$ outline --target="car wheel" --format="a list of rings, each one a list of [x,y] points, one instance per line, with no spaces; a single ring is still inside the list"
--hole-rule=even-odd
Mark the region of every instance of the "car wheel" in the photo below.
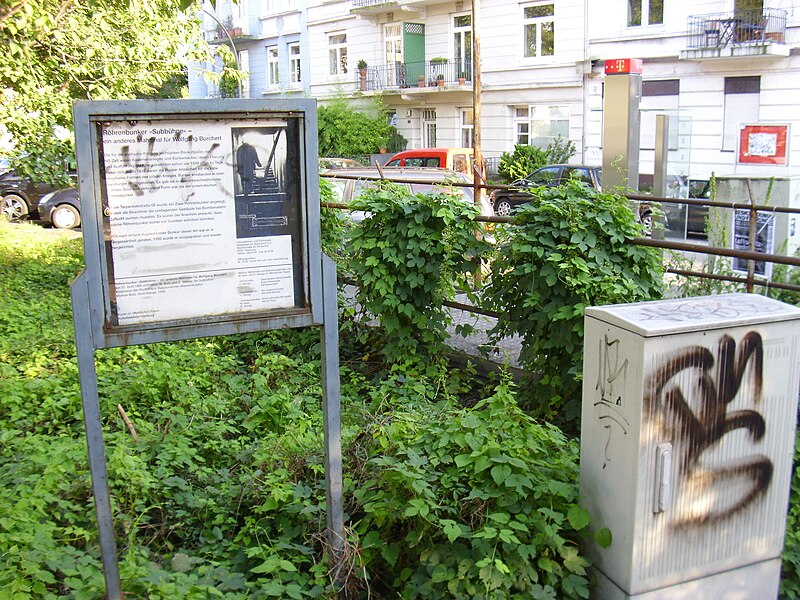
[[[67,204],[62,204],[53,209],[51,216],[51,220],[54,227],[61,229],[73,229],[81,225],[81,219],[79,211],[71,205]]]
[[[511,202],[506,198],[498,198],[495,203],[494,209],[497,216],[509,216],[513,208]]]
[[[2,197],[0,201],[0,215],[5,219],[11,221],[20,220],[29,214],[29,212],[27,204],[23,198],[15,194],[9,194]]]

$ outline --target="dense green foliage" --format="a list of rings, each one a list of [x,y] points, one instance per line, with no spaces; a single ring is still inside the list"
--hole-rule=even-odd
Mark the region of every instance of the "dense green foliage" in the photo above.
[[[361,435],[375,467],[354,493],[363,510],[355,529],[359,533],[363,560],[374,572],[387,574],[378,583],[402,590],[402,598],[438,599],[459,598],[523,599],[588,598],[587,560],[579,554],[577,533],[588,525],[588,513],[577,505],[576,487],[578,450],[576,442],[567,440],[553,426],[539,426],[521,411],[507,388],[502,386],[497,393],[468,410],[445,403],[416,402],[405,410],[376,422]]]
[[[379,152],[381,147],[387,147],[395,129],[389,125],[384,106],[376,99],[362,105],[359,111],[353,103],[342,96],[338,96],[329,102],[318,107],[319,155],[325,157],[346,157],[366,155]]]
[[[353,233],[350,245],[352,259],[349,265],[360,284],[357,299],[367,310],[378,318],[386,336],[383,354],[391,361],[402,360],[411,355],[435,355],[442,350],[450,317],[442,301],[454,298],[456,282],[479,265],[477,258],[485,247],[475,237],[476,227],[474,217],[479,213],[473,204],[464,202],[462,198],[447,194],[409,194],[405,187],[389,182],[378,182],[350,204],[353,209],[367,211],[368,216]]]
[[[524,178],[537,168],[550,164],[558,164],[567,163],[576,151],[576,145],[570,140],[566,140],[559,135],[545,148],[541,148],[522,144],[516,144],[513,153],[504,152],[501,156],[498,168],[499,174],[510,182]]]
[[[180,12],[181,2],[174,0],[155,0],[147,2],[130,2],[126,0],[100,0],[92,2],[63,2],[55,0],[40,0],[36,2],[12,1],[0,10],[0,133],[10,132],[16,144],[14,153],[20,160],[13,166],[36,181],[67,184],[64,162],[74,153],[69,133],[72,128],[72,102],[81,99],[119,99],[158,95],[164,84],[183,72],[187,46],[199,42],[200,31],[196,20]]]
[[[319,332],[310,328],[97,351],[96,362],[124,591],[133,598],[333,598],[324,543],[325,511],[319,369]],[[345,584],[352,597],[367,597],[369,590],[380,590],[383,597],[449,597],[442,577],[457,572],[463,589],[474,589],[476,598],[584,597],[588,581],[576,542],[587,525],[586,513],[576,505],[576,448],[552,427],[538,425],[516,409],[508,382],[491,392],[438,359],[423,368],[404,363],[388,373],[366,356],[376,351],[352,344],[342,347],[342,403],[344,408],[345,496],[353,564]],[[0,225],[0,293],[6,299],[0,327],[0,486],[15,493],[0,497],[0,596],[11,598],[102,598],[103,586],[87,463],[67,284],[81,268],[80,241],[41,235],[39,227]],[[136,442],[116,410],[119,405],[127,412],[138,437]],[[458,554],[442,555],[451,538]],[[346,332],[359,325],[342,323]]]
[[[501,314],[493,333],[500,336],[518,334],[524,340],[520,359],[537,378],[530,388],[530,408],[535,415],[557,422],[575,422],[580,412],[580,375],[582,370],[584,309],[588,306],[632,302],[658,298],[661,293],[663,274],[660,255],[656,250],[631,244],[630,240],[641,235],[641,229],[626,199],[606,193],[600,193],[576,181],[559,187],[539,189],[536,199],[518,208],[509,227],[498,231],[497,254],[492,264],[491,280],[485,291],[488,304]]]

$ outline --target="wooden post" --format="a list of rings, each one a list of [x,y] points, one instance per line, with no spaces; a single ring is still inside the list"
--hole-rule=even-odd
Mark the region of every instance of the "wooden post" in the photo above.
[[[472,75],[473,85],[473,123],[474,177],[474,202],[480,206],[480,195],[486,180],[486,170],[481,148],[481,81],[479,20],[480,16],[480,0],[472,0],[472,25],[473,71]]]
[[[756,238],[758,213],[755,207],[755,203],[749,178],[746,180],[750,204],[748,236],[748,250],[752,252],[756,251]],[[747,276],[746,289],[747,293],[754,293],[755,260],[748,260],[747,265]]]

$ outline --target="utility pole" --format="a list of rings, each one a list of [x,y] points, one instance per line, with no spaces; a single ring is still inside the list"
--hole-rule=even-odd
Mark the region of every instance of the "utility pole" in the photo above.
[[[474,202],[479,206],[483,186],[486,182],[486,170],[481,148],[481,83],[479,19],[480,15],[480,0],[472,0],[472,13],[471,17],[472,27],[472,58],[473,62],[472,69],[473,93],[473,139],[474,161]]]

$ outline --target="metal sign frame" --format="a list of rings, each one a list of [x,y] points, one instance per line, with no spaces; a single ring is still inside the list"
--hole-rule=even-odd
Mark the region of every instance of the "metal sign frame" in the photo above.
[[[336,264],[321,252],[316,101],[308,99],[264,101],[246,100],[81,101],[73,106],[83,226],[85,269],[71,286],[76,346],[89,460],[107,597],[111,600],[123,599],[108,481],[94,353],[97,349],[293,327],[320,326],[328,540],[331,568],[335,584],[341,578],[345,539],[342,493],[342,465]],[[104,127],[121,122],[120,132],[133,124],[147,123],[181,141],[182,130],[168,125],[205,122],[226,127],[240,122],[257,129],[263,121],[294,119],[300,125],[295,140],[299,146],[299,168],[292,173],[300,180],[291,182],[300,195],[293,199],[301,227],[292,229],[300,239],[292,239],[292,245],[302,248],[298,258],[292,251],[281,256],[291,258],[291,292],[285,292],[280,306],[270,306],[270,296],[255,310],[217,311],[212,314],[192,314],[192,306],[184,316],[176,318],[149,318],[121,324],[114,300],[119,300],[115,259],[115,236],[126,229],[108,225],[116,205],[109,201],[109,165],[104,161]],[[248,260],[264,260],[256,255],[273,243],[269,241],[248,252]],[[235,186],[222,192],[229,208],[237,194]],[[274,276],[265,290],[270,293],[282,289]],[[127,162],[130,172],[148,168],[145,163]],[[241,178],[238,195],[248,196]],[[230,156],[228,167],[236,168],[236,159]],[[130,138],[139,144],[148,140]]]
[[[319,244],[319,204],[317,200],[319,186],[318,165],[316,101],[307,99],[269,101],[243,100],[80,101],[73,108],[85,248],[95,250],[86,252],[86,274],[92,320],[92,340],[96,348],[228,334],[282,327],[301,327],[321,324],[321,252]],[[261,119],[271,119],[277,117],[302,120],[300,139],[302,158],[300,180],[306,184],[301,190],[300,202],[302,223],[303,269],[306,280],[303,284],[304,306],[260,311],[252,313],[231,313],[198,318],[168,320],[130,325],[120,325],[113,322],[111,266],[106,244],[114,244],[113,238],[109,240],[107,186],[103,151],[102,124],[119,122],[142,123],[166,127],[187,122],[224,123],[250,122]]]

